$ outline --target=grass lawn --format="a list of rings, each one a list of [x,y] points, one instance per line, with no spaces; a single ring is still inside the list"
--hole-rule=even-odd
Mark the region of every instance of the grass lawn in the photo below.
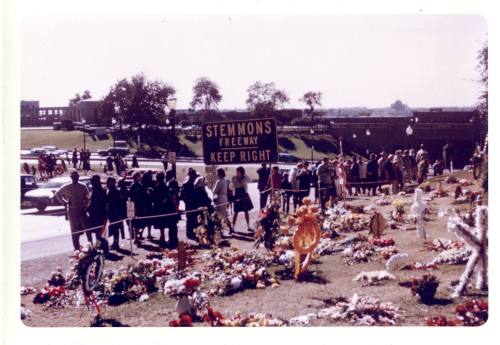
[[[21,149],[26,150],[47,145],[54,145],[61,149],[71,150],[75,147],[79,149],[83,146],[83,132],[77,131],[55,131],[51,129],[34,129],[32,130],[21,130]],[[280,152],[287,152],[302,159],[311,159],[311,148],[298,136],[294,135],[287,138],[293,143],[294,149],[279,147]],[[86,133],[86,147],[94,152],[101,149],[106,149],[113,146],[113,141],[111,135],[108,139],[95,141]],[[201,138],[196,142],[192,142],[186,139],[184,135],[180,135],[180,142],[188,147],[196,156],[200,157],[203,155]],[[328,155],[336,154],[336,151],[331,151],[331,147],[320,149],[320,151],[317,146],[314,151],[314,159],[319,160]],[[330,142],[336,145],[336,139],[332,136],[323,134],[314,137],[315,141],[321,140]],[[135,152],[137,148],[135,144],[130,146],[131,152]],[[281,138],[286,136],[279,135]]]

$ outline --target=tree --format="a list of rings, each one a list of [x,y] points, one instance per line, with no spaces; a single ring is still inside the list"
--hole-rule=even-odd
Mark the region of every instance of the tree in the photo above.
[[[248,98],[246,102],[248,109],[258,116],[269,116],[274,110],[282,108],[285,104],[289,102],[289,98],[284,90],[276,89],[275,83],[262,83],[258,80],[247,89],[248,94]]]
[[[305,93],[302,98],[299,99],[299,101],[303,102],[310,107],[311,112],[314,111],[315,106],[321,106],[321,101],[322,93],[320,92],[308,91],[310,92]]]
[[[208,113],[213,110],[216,110],[219,102],[223,99],[219,92],[219,89],[216,83],[205,77],[201,77],[196,80],[193,89],[193,98],[191,102],[191,107],[196,110],[201,108]]]
[[[482,88],[481,93],[479,97],[478,109],[482,117],[486,117],[488,113],[488,45],[486,41],[478,52],[477,58],[478,62],[478,67],[480,74],[479,82]]]
[[[78,93],[75,94],[75,97],[69,100],[69,106],[72,106],[82,100],[89,99],[92,97],[89,90],[85,90],[83,93],[83,95],[81,95]]]
[[[162,123],[166,115],[165,109],[167,105],[167,101],[169,97],[175,94],[175,89],[171,86],[161,81],[151,81],[146,79],[145,75],[141,73],[131,77],[130,79],[122,79],[112,86],[108,94],[104,98],[102,104],[103,115],[108,118],[114,117],[120,119],[120,124],[124,123],[139,127],[143,125],[157,125]]]

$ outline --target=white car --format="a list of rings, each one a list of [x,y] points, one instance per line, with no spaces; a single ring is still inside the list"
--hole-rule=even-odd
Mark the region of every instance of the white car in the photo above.
[[[61,205],[55,196],[55,192],[61,187],[66,184],[71,182],[71,178],[67,176],[62,177],[58,177],[51,179],[45,183],[39,183],[39,188],[29,191],[24,194],[24,199],[31,204],[32,207],[36,207],[41,213],[45,210],[47,206],[54,206]],[[80,176],[79,181],[84,184],[91,190],[90,182],[91,176]]]

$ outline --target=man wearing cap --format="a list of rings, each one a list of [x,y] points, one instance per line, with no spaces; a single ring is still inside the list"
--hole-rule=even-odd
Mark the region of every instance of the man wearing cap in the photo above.
[[[87,229],[89,223],[87,213],[87,209],[89,201],[89,192],[87,187],[83,184],[79,182],[79,175],[77,171],[74,171],[70,174],[72,182],[61,187],[56,191],[55,196],[60,203],[66,206],[72,235],[72,241],[75,250],[80,249],[79,239],[81,234],[81,231]],[[91,231],[86,231],[85,233],[89,242],[92,242]]]

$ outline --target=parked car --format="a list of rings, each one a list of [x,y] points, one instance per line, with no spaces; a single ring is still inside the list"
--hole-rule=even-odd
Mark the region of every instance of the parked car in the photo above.
[[[26,199],[25,194],[26,193],[30,191],[38,188],[35,177],[33,175],[25,174],[21,174],[20,179],[20,183],[21,191],[20,189],[21,199],[21,206],[26,205],[24,204],[29,204]]]
[[[62,177],[58,177],[51,179],[47,182],[43,184],[39,184],[37,189],[31,190],[25,193],[25,200],[30,203],[31,207],[36,207],[41,213],[49,206],[55,206],[60,205],[59,201],[55,197],[55,192],[61,187],[66,184],[71,182],[71,178],[67,176]],[[79,182],[85,184],[91,191],[90,179],[92,178],[89,176],[80,176]]]
[[[46,149],[39,147],[35,148],[34,148],[30,150],[30,154],[35,156],[39,156],[41,154],[45,154],[47,153]]]
[[[42,148],[46,150],[44,151],[48,154],[53,154],[57,157],[64,155],[67,153],[67,150],[59,149],[55,146],[51,146],[47,145],[49,146],[43,146]]]
[[[113,156],[118,155],[118,154],[122,156],[123,157],[129,154],[130,152],[130,150],[126,147],[109,147],[107,151],[108,151],[108,154],[110,154]]]
[[[287,153],[279,153],[278,157],[278,161],[280,162],[291,163],[297,163],[301,161],[298,157],[292,155]]]

